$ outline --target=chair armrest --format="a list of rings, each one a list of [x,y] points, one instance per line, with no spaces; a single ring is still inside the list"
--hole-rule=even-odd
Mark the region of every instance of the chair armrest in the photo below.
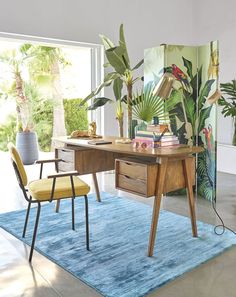
[[[62,159],[56,158],[55,159],[51,159],[39,160],[35,161],[35,164],[39,164],[50,163],[54,162],[55,163],[62,161]]]
[[[77,171],[67,171],[69,172],[65,172],[57,173],[52,175],[48,175],[47,178],[55,178],[59,177],[74,176],[79,175],[79,172]]]

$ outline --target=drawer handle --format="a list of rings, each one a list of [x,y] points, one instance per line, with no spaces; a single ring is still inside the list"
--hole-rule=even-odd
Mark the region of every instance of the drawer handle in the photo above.
[[[132,163],[124,162],[125,164],[129,166],[133,164]]]
[[[132,178],[126,175],[123,176],[127,179],[131,179]]]

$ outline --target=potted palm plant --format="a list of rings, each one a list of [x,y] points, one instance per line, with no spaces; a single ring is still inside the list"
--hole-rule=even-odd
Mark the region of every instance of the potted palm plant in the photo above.
[[[13,77],[13,82],[10,93],[12,97],[14,97],[16,104],[17,125],[16,146],[21,156],[22,160],[25,165],[33,164],[38,158],[38,145],[37,136],[33,129],[32,117],[31,108],[31,103],[30,99],[26,96],[24,88],[24,82],[22,76],[22,67],[24,64],[26,59],[28,58],[26,53],[28,48],[23,45],[17,50],[9,50],[4,53],[0,56],[0,60],[8,65],[12,73]]]
[[[236,81],[235,79],[230,82],[226,83],[221,83],[220,86],[222,94],[222,96],[219,100],[219,105],[223,107],[222,112],[225,118],[226,117],[230,116],[233,119],[234,129],[232,141],[232,145],[236,146]]]

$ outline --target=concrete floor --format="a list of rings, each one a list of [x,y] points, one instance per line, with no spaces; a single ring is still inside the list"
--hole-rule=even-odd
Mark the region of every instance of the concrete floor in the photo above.
[[[13,297],[18,296],[31,297],[54,297],[58,296],[73,297],[95,297],[101,295],[46,258],[35,251],[32,266],[27,261],[29,247],[0,228],[0,297]],[[236,247],[235,247],[202,265],[160,288],[148,296],[169,297],[236,297]],[[7,154],[0,152],[1,195],[0,202],[0,212],[5,212],[25,208],[26,204],[20,192]],[[218,173],[218,201],[217,206],[227,225],[236,230],[236,195],[235,190],[236,180],[236,176],[227,174]],[[101,190],[127,197],[145,203],[152,205],[153,199],[147,199],[119,191],[114,189],[114,173],[104,173],[98,175],[98,178]],[[188,216],[188,205],[185,197],[166,197],[163,201],[163,208],[176,213]],[[208,202],[198,197],[197,202],[197,218],[208,223],[215,224],[217,220]],[[39,168],[35,165],[26,167],[30,179],[38,178]],[[84,176],[83,179],[92,185],[91,176]],[[52,172],[53,168],[48,165],[45,173]],[[94,191],[93,186],[91,191]]]

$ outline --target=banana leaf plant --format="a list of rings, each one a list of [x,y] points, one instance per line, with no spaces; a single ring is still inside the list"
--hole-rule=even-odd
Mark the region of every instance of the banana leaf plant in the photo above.
[[[131,137],[132,113],[132,107],[133,85],[142,77],[134,77],[134,71],[138,69],[143,63],[143,59],[139,62],[133,67],[130,64],[130,59],[128,53],[125,39],[124,34],[124,30],[123,25],[121,23],[119,33],[119,44],[115,45],[109,38],[103,35],[99,35],[104,46],[105,51],[105,55],[108,63],[104,64],[104,68],[110,67],[111,71],[105,75],[103,82],[85,98],[82,100],[81,105],[92,99],[92,104],[87,108],[90,110],[94,110],[108,103],[115,102],[116,104],[116,115],[119,125],[123,127],[123,123],[124,113],[122,103],[127,104],[128,118],[128,136]],[[100,92],[103,88],[112,86],[114,94],[115,100],[107,97],[96,97]],[[120,130],[120,136],[124,136],[120,128]]]

